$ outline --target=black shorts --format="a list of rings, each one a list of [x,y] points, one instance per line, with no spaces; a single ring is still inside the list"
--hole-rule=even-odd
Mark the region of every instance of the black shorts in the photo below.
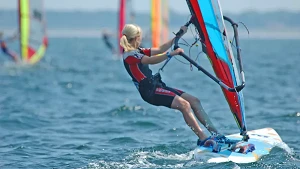
[[[180,90],[166,86],[167,87],[157,87],[152,97],[154,98],[148,103],[158,106],[163,106],[171,108],[171,105],[176,95],[181,96],[184,92]]]
[[[184,92],[180,90],[166,86],[162,81],[163,84],[157,86],[155,89],[150,86],[144,87],[145,86],[140,86],[139,89],[140,94],[144,101],[156,106],[164,106],[170,108],[171,108],[172,103],[176,95],[181,96]]]

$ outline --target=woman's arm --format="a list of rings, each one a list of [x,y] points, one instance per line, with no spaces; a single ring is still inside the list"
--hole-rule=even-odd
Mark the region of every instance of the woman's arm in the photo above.
[[[167,59],[168,58],[167,54],[163,54],[161,55],[157,55],[150,57],[146,55],[144,55],[141,61],[142,64],[156,64],[161,62]]]
[[[167,53],[159,55],[157,55],[150,57],[146,55],[143,56],[141,62],[143,64],[156,64],[161,62],[167,59],[168,57]],[[180,48],[176,49],[177,50],[171,52],[169,55],[171,57],[175,55],[177,55],[181,52],[184,52],[183,49]],[[152,53],[152,50],[151,51]]]
[[[151,48],[151,54],[152,56],[160,54],[165,52],[172,46],[174,38],[170,40],[162,45],[158,48]]]

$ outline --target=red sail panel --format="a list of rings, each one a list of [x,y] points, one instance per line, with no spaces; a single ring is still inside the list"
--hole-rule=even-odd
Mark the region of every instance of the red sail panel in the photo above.
[[[120,39],[122,36],[122,30],[125,25],[126,9],[125,10],[126,6],[126,0],[120,0],[119,13],[119,26],[118,30],[119,34],[119,39],[118,37],[119,41],[118,40],[119,44],[118,42],[119,49],[119,53],[121,54],[123,50],[123,49],[120,45]]]
[[[204,50],[210,60],[215,73],[218,78],[224,83],[228,86],[232,88],[235,86],[234,83],[235,79],[232,78],[232,74],[234,74],[232,71],[232,66],[230,62],[226,57],[231,57],[230,54],[226,53],[224,47],[223,42],[215,36],[210,29],[209,32],[207,27],[212,26],[204,20],[203,14],[200,8],[201,1],[195,0],[189,0],[188,3],[191,13],[195,16],[196,20],[195,25],[198,30],[200,38],[201,38],[202,42],[205,46]],[[224,95],[226,98],[230,108],[235,118],[239,128],[242,130],[245,126],[243,116],[243,111],[244,109],[242,104],[241,106],[241,97],[238,93],[229,91],[223,88],[222,88]],[[207,19],[208,20],[214,17],[213,15],[211,18]],[[218,44],[215,44],[218,39]],[[219,52],[224,49],[224,52]],[[209,3],[208,1],[204,3]],[[202,3],[204,5],[208,5],[206,4]],[[205,6],[202,8],[207,7]],[[220,50],[218,49],[223,48]]]

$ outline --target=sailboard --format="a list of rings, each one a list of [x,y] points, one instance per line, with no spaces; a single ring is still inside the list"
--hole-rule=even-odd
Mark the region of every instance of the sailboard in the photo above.
[[[262,128],[264,129],[253,130],[248,132],[250,138],[247,142],[242,140],[235,145],[230,145],[228,144],[222,145],[221,151],[217,153],[212,152],[210,147],[198,146],[194,151],[194,158],[199,161],[204,161],[210,163],[232,162],[237,163],[251,163],[260,160],[263,155],[268,155],[273,148],[283,143],[279,135],[274,129],[270,128]],[[251,152],[247,153],[239,153],[239,147],[247,146],[250,144],[255,145],[255,150]],[[231,140],[241,140],[242,136],[238,133],[234,134],[225,136]],[[233,150],[234,146],[236,146],[237,150]]]
[[[282,142],[280,137],[275,130],[270,128],[248,131],[246,125],[244,100],[242,91],[245,86],[245,77],[243,69],[241,54],[241,50],[239,45],[238,30],[237,31],[238,24],[228,17],[223,16],[219,0],[186,0],[189,9],[192,16],[189,22],[186,23],[185,26],[192,24],[195,26],[197,34],[196,41],[200,41],[202,45],[202,50],[209,59],[215,74],[215,76],[210,73],[184,53],[178,53],[193,65],[218,84],[219,84],[227,101],[240,132],[236,134],[228,135],[220,142],[220,138],[214,137],[206,141],[203,145],[198,145],[195,151],[195,159],[199,159],[203,158],[210,162],[221,162],[232,161],[238,163],[245,163],[254,162],[260,159],[263,155],[267,155],[273,147]],[[228,34],[225,25],[225,21],[230,23],[233,29],[234,37],[232,42],[229,41]],[[183,31],[181,29],[176,35],[174,42],[174,50],[179,48],[178,43]],[[237,56],[234,55],[232,45],[235,47]],[[169,60],[167,60],[164,67],[166,64]]]
[[[46,21],[45,17],[44,4],[43,0],[18,0],[19,26],[20,51],[22,62],[29,64],[34,64],[40,61],[45,55],[48,44],[48,39],[46,31]]]

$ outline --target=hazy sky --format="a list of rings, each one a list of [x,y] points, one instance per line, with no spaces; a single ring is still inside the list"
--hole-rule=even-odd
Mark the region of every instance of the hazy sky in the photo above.
[[[237,13],[247,10],[268,11],[276,10],[281,9],[293,11],[300,11],[300,0],[220,0],[223,10],[224,11],[228,11],[232,12]],[[45,5],[47,9],[64,10],[95,10],[108,9],[117,10],[119,0],[45,0]],[[170,7],[177,12],[188,13],[188,8],[186,4],[186,0],[169,0]],[[149,11],[150,0],[134,0],[134,10],[141,11],[145,12]],[[0,0],[0,9],[11,9],[16,7],[17,0]]]

